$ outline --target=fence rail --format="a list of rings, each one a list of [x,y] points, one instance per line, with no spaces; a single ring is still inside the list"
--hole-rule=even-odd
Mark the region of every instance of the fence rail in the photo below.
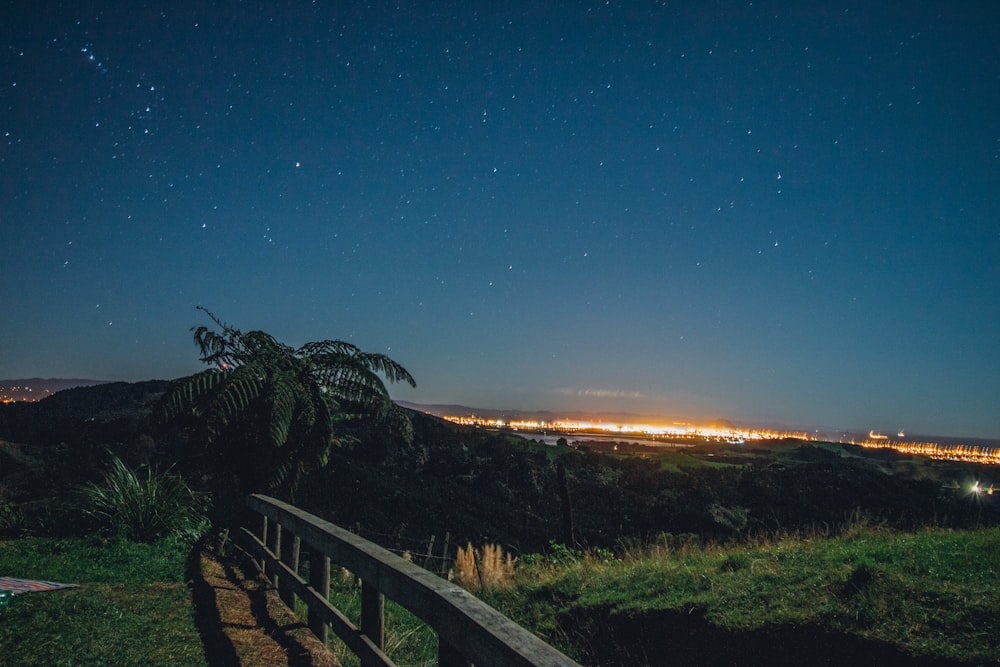
[[[296,595],[307,605],[309,628],[325,643],[329,627],[359,657],[363,667],[394,664],[383,652],[383,617],[384,597],[388,597],[420,618],[437,632],[439,639],[439,664],[443,667],[465,667],[471,664],[497,666],[574,666],[575,662],[458,586],[342,528],[277,499],[255,494],[248,498],[247,505],[263,517],[259,535],[245,527],[241,529],[241,537],[285,602],[291,607]],[[331,562],[345,568],[362,581],[362,602],[360,627],[356,626],[328,601]],[[309,581],[299,575],[299,559],[304,548],[310,555]]]

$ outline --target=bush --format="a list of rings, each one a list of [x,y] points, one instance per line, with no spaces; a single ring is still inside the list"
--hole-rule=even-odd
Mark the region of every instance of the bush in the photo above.
[[[0,501],[0,536],[9,535],[16,535],[22,526],[23,520],[22,514],[16,504],[11,501]]]
[[[204,499],[187,485],[180,476],[148,467],[136,471],[116,456],[112,456],[110,468],[99,483],[89,483],[81,488],[82,511],[108,532],[125,537],[130,540],[149,543],[168,536],[194,541],[207,527],[203,513]]]

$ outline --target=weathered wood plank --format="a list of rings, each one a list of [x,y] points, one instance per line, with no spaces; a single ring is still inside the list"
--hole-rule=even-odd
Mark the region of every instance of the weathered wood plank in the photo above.
[[[384,649],[385,642],[384,627],[384,597],[374,585],[362,580],[361,597],[361,630],[362,634],[372,640],[373,644],[380,649]],[[362,666],[367,667],[363,661]]]
[[[298,536],[294,536],[291,547],[285,546],[281,555],[281,560],[294,574],[298,579],[301,540]],[[294,610],[294,592],[291,586],[286,585],[279,587],[279,595],[286,606]]]
[[[324,600],[329,599],[330,585],[330,560],[328,556],[322,554],[314,549],[311,549],[310,558],[310,587]],[[308,621],[310,629],[324,644],[327,642],[328,626],[318,614],[314,613],[310,606]]]
[[[438,667],[468,667],[469,663],[460,652],[439,637],[438,656]]]
[[[334,632],[354,654],[368,660],[367,664],[395,667],[395,664],[338,609],[330,603],[326,595],[322,595],[278,559],[274,553],[251,532],[243,528],[239,534],[242,546],[253,557],[266,563],[268,568],[280,573],[282,580],[308,607],[311,620],[313,615],[326,627],[330,627]]]
[[[340,527],[281,501],[261,495],[252,495],[247,504],[253,509],[298,537],[359,577],[366,583],[409,610],[433,627],[444,642],[471,662],[479,665],[516,666],[573,666],[575,662],[461,588]]]

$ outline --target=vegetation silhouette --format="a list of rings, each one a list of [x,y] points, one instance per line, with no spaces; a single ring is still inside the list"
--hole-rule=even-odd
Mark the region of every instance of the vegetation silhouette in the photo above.
[[[489,602],[517,620],[539,618],[556,631],[547,638],[571,643],[588,664],[649,664],[669,652],[694,664],[800,664],[807,656],[825,656],[825,664],[876,664],[861,657],[871,654],[879,664],[995,664],[993,648],[979,649],[963,628],[992,632],[992,588],[979,583],[995,551],[996,531],[955,533],[957,542],[938,542],[926,528],[971,529],[1000,523],[1000,495],[969,492],[996,483],[996,468],[831,443],[784,440],[747,444],[715,443],[679,448],[648,448],[628,442],[578,441],[554,447],[513,434],[462,426],[419,412],[407,413],[413,442],[403,447],[405,427],[385,428],[394,419],[350,419],[363,413],[359,405],[331,391],[331,431],[325,468],[314,459],[303,463],[296,505],[421,561],[452,560],[456,545],[496,545],[523,564],[574,565],[555,583],[528,582],[522,595],[500,588]],[[37,403],[0,406],[0,528],[6,534],[64,535],[90,531],[94,524],[80,520],[79,487],[106,486],[108,450],[143,481],[155,470],[176,471],[194,491],[212,495],[214,528],[236,525],[243,491],[278,476],[264,456],[271,442],[248,438],[267,425],[264,371],[245,377],[260,394],[243,398],[248,413],[217,421],[215,439],[208,444],[212,401],[224,401],[225,380],[242,377],[219,356],[202,383],[215,388],[199,395],[197,376],[174,381],[111,385],[69,390]],[[720,608],[799,563],[813,568],[790,577],[807,583],[807,593],[827,591],[838,612],[803,625],[785,620],[753,629],[720,625],[698,606],[643,607],[656,577],[635,578],[635,567],[646,551],[657,554],[667,572],[679,566],[681,574],[666,591],[691,584],[698,600],[719,587]],[[918,619],[944,612],[944,641],[968,642],[978,657],[950,662],[929,648],[926,660],[899,653],[928,639]],[[899,601],[912,601],[913,639],[882,645]],[[607,602],[585,600],[578,594],[615,573],[615,567],[625,573],[607,586]],[[875,547],[871,535],[910,531],[884,540],[921,539],[925,547]],[[167,422],[169,402],[186,386],[195,400]],[[269,455],[303,454],[292,424],[284,444]],[[946,556],[954,562],[943,576],[924,571]],[[956,580],[973,593],[939,598]],[[292,368],[296,352],[261,334],[261,346],[290,350]],[[896,553],[915,553],[913,564],[896,567]],[[56,512],[61,496],[74,501],[73,512]],[[709,558],[691,577],[688,558]],[[789,585],[788,600],[799,600],[803,588]],[[882,628],[881,640],[870,638],[872,622]],[[912,582],[898,572],[919,574]],[[776,550],[757,550],[772,541]]]
[[[262,331],[244,332],[223,322],[209,310],[198,306],[221,330],[215,331],[205,326],[194,327],[194,341],[209,369],[175,382],[164,395],[159,407],[159,417],[167,423],[178,419],[196,432],[193,440],[203,444],[209,469],[226,475],[237,495],[264,490],[293,499],[299,483],[308,472],[327,465],[331,450],[351,437],[337,426],[363,416],[390,427],[396,436],[408,441],[413,438],[409,420],[390,398],[383,380],[416,384],[407,370],[384,354],[364,352],[352,344],[338,340],[324,340],[293,348]]]

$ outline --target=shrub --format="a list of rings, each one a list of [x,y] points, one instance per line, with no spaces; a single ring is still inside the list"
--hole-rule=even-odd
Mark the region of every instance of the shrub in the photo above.
[[[178,475],[148,467],[135,471],[116,456],[112,456],[111,465],[100,482],[88,484],[81,488],[82,511],[108,532],[141,542],[152,542],[164,537],[171,536],[193,541],[208,527],[202,513],[204,499],[193,491]]]
[[[21,527],[23,522],[23,516],[16,504],[11,501],[0,501],[0,536],[17,534]]]

